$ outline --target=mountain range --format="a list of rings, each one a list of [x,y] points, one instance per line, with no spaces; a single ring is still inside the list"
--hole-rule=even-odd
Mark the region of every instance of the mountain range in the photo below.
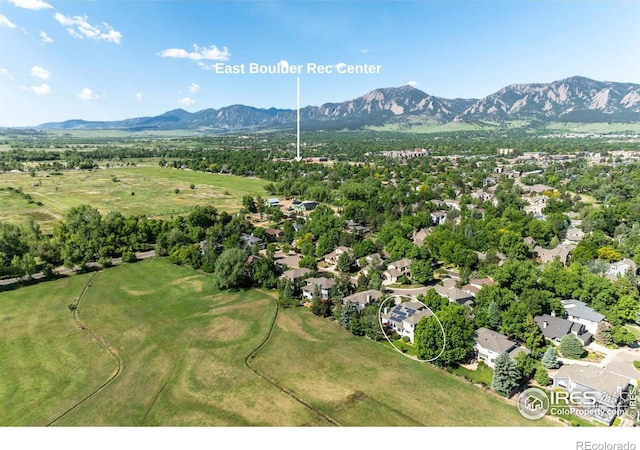
[[[302,129],[355,129],[407,122],[414,124],[460,122],[476,123],[521,120],[532,122],[640,122],[640,84],[591,80],[585,77],[575,76],[549,83],[512,84],[482,99],[448,99],[430,95],[409,85],[398,87],[376,89],[350,101],[303,107],[300,111]],[[179,109],[166,112],[158,116],[133,118],[117,121],[95,121],[73,120],[39,125],[37,129],[54,130],[103,129],[134,131],[161,130],[189,130],[216,133],[245,130],[290,129],[296,125],[296,109],[261,109],[243,105],[233,105],[217,109],[206,109],[192,113]]]

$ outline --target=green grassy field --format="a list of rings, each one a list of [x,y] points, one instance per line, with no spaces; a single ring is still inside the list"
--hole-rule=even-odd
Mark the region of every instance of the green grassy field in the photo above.
[[[328,426],[327,421],[244,366],[245,357],[263,341],[275,313],[275,305],[269,293],[259,291],[219,292],[212,287],[211,276],[161,260],[150,260],[113,268],[94,274],[79,275],[1,293],[0,317],[0,426],[56,425],[61,426]],[[410,360],[379,343],[351,335],[336,324],[314,316],[305,308],[281,311],[271,338],[257,353],[250,364],[266,376],[344,426],[551,425],[546,421],[529,422],[521,417],[513,405],[444,371]],[[73,321],[68,305],[77,299],[87,284],[78,309],[79,320],[111,347],[122,361],[122,369],[110,384],[72,410],[73,406],[111,378],[118,369],[117,361],[90,333]]]
[[[314,316],[304,309],[282,310],[269,344],[261,349],[254,361],[257,368],[269,374],[272,378],[327,414],[342,425],[356,426],[550,426],[554,423],[546,420],[530,421],[523,418],[514,405],[492,394],[484,392],[469,383],[430,365],[413,361],[387,346],[351,334],[334,323]]]
[[[117,350],[123,362],[123,370],[110,385],[54,423],[61,426],[133,426],[154,425],[171,426],[324,425],[316,415],[251,372],[244,366],[244,358],[264,338],[276,308],[268,294],[256,290],[221,294],[212,287],[211,277],[186,268],[172,265],[165,259],[115,267],[99,273],[93,278],[78,308],[80,320]],[[76,298],[91,275],[81,275],[3,293],[0,305],[0,380],[0,425],[46,425],[107,380],[117,367],[116,359],[73,322],[67,305]]]
[[[158,218],[164,218],[189,212],[196,205],[213,205],[221,211],[236,212],[240,209],[243,195],[266,195],[264,188],[267,182],[256,178],[242,177],[157,167],[123,167],[86,171],[66,171],[61,175],[50,175],[40,171],[35,178],[26,173],[0,173],[0,188],[6,187],[21,188],[23,192],[32,196],[35,201],[41,202],[43,206],[32,205],[15,193],[0,190],[0,221],[23,223],[30,216],[40,223],[44,230],[50,230],[55,222],[61,218],[69,208],[83,204],[89,204],[99,209],[103,214],[116,209],[124,214],[143,214]],[[190,189],[191,184],[195,184],[195,189]],[[112,181],[113,176],[119,181]],[[175,189],[181,190],[177,195]]]

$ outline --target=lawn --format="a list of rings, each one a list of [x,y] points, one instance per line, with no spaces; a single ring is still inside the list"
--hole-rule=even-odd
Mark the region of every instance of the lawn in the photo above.
[[[514,405],[506,400],[481,390],[462,379],[430,365],[411,360],[380,342],[354,336],[331,321],[315,317],[305,308],[281,310],[270,341],[259,351],[254,360],[254,365],[285,387],[344,426],[549,426],[555,423],[547,420],[529,421],[521,416]]]
[[[244,177],[149,166],[145,167],[122,167],[84,171],[78,170],[62,172],[61,176],[39,171],[34,178],[27,173],[0,173],[0,188],[10,187],[19,188],[26,194],[30,194],[35,202],[41,202],[43,206],[30,204],[18,194],[0,190],[0,220],[23,224],[30,216],[40,223],[45,231],[50,231],[56,221],[63,217],[65,212],[72,207],[88,203],[104,213],[117,210],[125,214],[143,214],[158,218],[164,218],[187,213],[196,205],[214,205],[219,211],[236,212],[241,208],[243,195],[267,195],[263,188],[268,182],[256,178]]]
[[[147,425],[170,426],[219,426],[276,425],[280,426],[321,425],[326,423],[301,405],[247,369],[244,363],[245,356],[263,340],[275,312],[275,305],[268,294],[257,291],[230,292],[222,294],[212,287],[211,277],[188,268],[172,265],[165,259],[115,267],[95,274],[78,308],[80,319],[117,351],[123,362],[123,370],[109,386],[54,423],[61,426],[138,426]],[[91,275],[81,275],[3,293],[0,307],[0,380],[0,425],[24,426],[49,424],[107,380],[117,367],[116,360],[87,333],[73,322],[67,305],[76,299]]]
[[[345,426],[535,426],[555,424],[546,420],[532,422],[522,418],[513,404],[431,365],[410,360],[384,344],[353,335],[329,320],[317,318],[307,308],[281,309],[271,337],[249,362],[276,386],[249,370],[244,360],[265,339],[276,310],[271,293],[259,291],[218,292],[212,285],[211,276],[159,259],[123,265],[92,274],[78,275],[3,292],[0,312],[0,426],[102,426],[319,426],[328,424],[322,414]],[[73,408],[113,376],[118,367],[117,359],[89,333],[94,332],[122,361],[122,369],[109,385]],[[86,287],[76,312],[88,330],[74,322],[68,306],[76,301]]]
[[[485,364],[481,362],[478,365],[476,370],[472,370],[465,367],[459,366],[452,371],[457,375],[470,380],[475,383],[481,383],[487,386],[491,386],[493,379],[493,370]]]

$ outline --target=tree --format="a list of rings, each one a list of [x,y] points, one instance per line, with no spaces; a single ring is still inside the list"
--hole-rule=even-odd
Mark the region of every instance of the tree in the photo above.
[[[495,365],[491,388],[501,395],[508,396],[512,391],[518,385],[521,378],[521,374],[518,369],[516,364],[506,352],[503,352],[496,358],[494,363]]]
[[[256,203],[253,197],[249,195],[246,195],[242,197],[242,204],[244,209],[250,213],[254,213],[258,211]]]
[[[488,310],[489,322],[490,326],[493,330],[497,330],[500,326],[502,320],[501,317],[501,313],[500,306],[494,298],[489,305]]]
[[[340,325],[347,329],[349,329],[350,322],[355,315],[357,315],[358,309],[355,304],[351,302],[347,302],[342,309],[341,314],[339,320]]]
[[[270,289],[277,287],[276,267],[272,259],[261,257],[254,261],[251,267],[252,277],[255,285]]]
[[[219,289],[227,289],[247,286],[250,280],[249,275],[247,261],[247,254],[244,249],[236,248],[230,248],[223,251],[215,262],[214,271],[214,282]]]
[[[582,343],[575,335],[570,333],[566,335],[561,339],[560,346],[560,351],[564,357],[568,358],[577,359],[581,358],[585,352]]]
[[[413,281],[420,284],[427,284],[433,280],[433,270],[431,266],[431,262],[427,260],[413,260],[410,266],[410,270],[412,277]]]
[[[323,317],[329,317],[331,314],[332,301],[328,300],[322,299],[315,295],[313,297],[311,308],[312,313],[318,316]]]
[[[621,346],[629,346],[635,343],[636,339],[634,335],[628,330],[622,326],[618,325],[611,328],[611,337],[614,344]]]
[[[353,269],[355,262],[354,258],[349,251],[344,253],[340,254],[337,261],[337,268],[340,272],[345,273],[350,273]]]
[[[557,369],[559,366],[559,362],[557,358],[557,353],[554,347],[550,346],[545,352],[541,361],[542,365],[547,368],[553,369]]]
[[[596,343],[607,346],[612,344],[613,342],[611,334],[611,330],[612,326],[608,322],[602,321],[598,324],[597,331],[595,337]]]
[[[435,289],[430,289],[427,293],[420,296],[418,298],[421,302],[431,310],[434,314],[449,304],[448,298],[447,299],[436,292]]]
[[[542,386],[548,386],[552,381],[548,374],[547,370],[541,367],[536,368],[535,377],[536,382]]]
[[[516,365],[519,371],[523,378],[528,379],[532,378],[534,376],[536,369],[537,359],[526,353],[523,352],[516,355],[515,358]]]
[[[635,322],[637,316],[640,311],[640,302],[636,299],[629,295],[624,295],[619,298],[617,305],[617,313],[618,317],[623,323],[628,322]]]
[[[459,305],[451,303],[440,310],[437,315],[446,333],[446,345],[444,345],[442,331],[436,317],[423,317],[416,326],[415,337],[414,341],[417,355],[421,360],[430,360],[437,357],[432,363],[441,366],[451,366],[465,359],[473,350],[473,327],[464,314],[466,309]]]

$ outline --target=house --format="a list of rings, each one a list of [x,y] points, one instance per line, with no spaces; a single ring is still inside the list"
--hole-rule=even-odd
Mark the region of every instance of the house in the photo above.
[[[625,276],[626,274],[635,275],[637,271],[637,266],[633,260],[626,258],[622,260],[611,264],[610,264],[605,274],[610,280],[615,281],[619,277]]]
[[[337,283],[332,279],[327,278],[323,277],[318,277],[316,278],[308,278],[304,281],[308,284],[302,288],[302,294],[304,298],[311,300],[313,299],[313,294],[317,286],[319,292],[320,298],[324,299],[328,299],[330,296],[330,291]]]
[[[483,286],[491,286],[496,284],[495,281],[490,278],[477,278],[475,279],[471,279],[468,284],[464,285],[461,289],[474,297],[475,297]]]
[[[363,309],[370,304],[379,299],[384,294],[378,290],[368,290],[366,291],[358,292],[349,296],[343,298],[342,304],[345,305],[348,303],[352,303],[356,305],[359,311]]]
[[[570,257],[570,253],[575,247],[575,245],[569,245],[561,244],[552,249],[545,249],[540,246],[535,246],[533,249],[541,263],[546,263],[553,262],[557,257],[560,261],[560,262],[566,265]]]
[[[447,212],[445,211],[435,211],[430,213],[430,215],[433,225],[440,225],[444,223],[445,223],[447,216]]]
[[[539,195],[545,192],[551,192],[556,191],[556,189],[550,186],[545,185],[541,184],[535,184],[531,186],[523,186],[523,191],[525,192],[529,192],[533,194],[537,194]]]
[[[411,260],[408,258],[404,258],[389,264],[388,263],[387,270],[382,273],[386,283],[396,283],[400,277],[404,275],[410,278],[410,270]]]
[[[283,231],[279,229],[269,228],[265,230],[265,235],[267,239],[268,242],[274,242],[283,237],[284,237],[284,231]]]
[[[454,286],[443,286],[437,285],[433,288],[437,293],[443,297],[447,298],[450,302],[454,302],[463,305],[472,305],[474,300],[474,296]]]
[[[577,300],[562,300],[561,302],[565,310],[565,318],[574,322],[579,323],[585,326],[586,330],[592,334],[596,334],[599,323],[604,320],[604,316],[582,302]]]
[[[274,260],[274,263],[281,268],[285,266],[288,268],[299,268],[299,264],[303,256],[296,254],[289,255],[282,253],[277,253]]]
[[[570,242],[573,243],[577,243],[584,239],[585,235],[584,231],[578,228],[572,227],[571,227],[567,229],[565,239]]]
[[[350,220],[345,221],[345,226],[349,232],[357,234],[361,234],[367,231],[366,227],[365,227],[358,223]]]
[[[390,328],[401,336],[409,336],[410,342],[414,343],[414,334],[416,325],[422,317],[430,317],[432,314],[421,302],[415,301],[404,302],[399,304],[381,314],[381,319],[382,325]]]
[[[260,248],[264,248],[264,244],[262,239],[257,237],[252,234],[251,235],[245,234],[244,234],[240,237],[240,241],[246,246],[252,247],[253,246],[257,246]]]
[[[631,383],[629,378],[611,372],[607,369],[592,365],[563,365],[552,378],[552,389],[561,390],[570,394],[570,399],[575,403],[577,407],[581,407],[585,414],[591,418],[607,425],[611,425],[615,419],[623,413],[626,407],[625,402],[628,388]]]
[[[593,337],[591,333],[587,331],[584,325],[573,321],[545,314],[541,316],[536,316],[534,319],[545,338],[551,340],[554,344],[558,345],[564,336],[572,333],[578,337],[584,345],[588,345],[591,341]]]
[[[349,248],[344,246],[340,246],[335,248],[332,252],[324,256],[324,261],[328,264],[332,265],[336,265],[339,257],[343,254],[346,253],[352,254],[354,252]]]
[[[518,353],[530,353],[527,349],[521,346],[516,342],[509,339],[505,336],[495,331],[485,328],[479,328],[474,335],[474,348],[477,353],[477,360],[485,363],[489,368],[495,368],[494,361],[499,355],[506,352],[513,359]]]
[[[382,266],[383,260],[382,256],[378,253],[374,253],[361,258],[358,262],[359,266],[363,269],[363,272],[366,272],[365,275],[371,270],[377,270]]]
[[[278,207],[280,206],[280,202],[279,199],[274,197],[275,198],[269,198],[265,200],[264,205],[268,207]]]
[[[412,238],[412,242],[418,247],[422,247],[427,236],[433,231],[432,227],[428,228],[423,228],[420,230],[416,232],[414,231]]]
[[[293,206],[293,210],[300,213],[312,211],[317,207],[318,203],[314,201],[303,201]]]
[[[297,269],[291,269],[284,272],[284,273],[279,277],[283,279],[287,279],[293,283],[294,285],[298,285],[305,276],[312,272],[307,268],[299,268]]]

